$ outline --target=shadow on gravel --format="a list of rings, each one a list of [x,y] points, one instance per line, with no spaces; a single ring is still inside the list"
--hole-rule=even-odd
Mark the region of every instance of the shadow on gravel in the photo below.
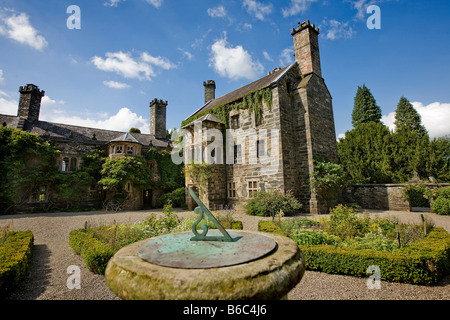
[[[50,252],[46,245],[34,245],[33,251],[30,265],[27,276],[23,279],[19,285],[4,297],[5,300],[35,300],[44,292],[49,283],[51,271],[49,264]]]

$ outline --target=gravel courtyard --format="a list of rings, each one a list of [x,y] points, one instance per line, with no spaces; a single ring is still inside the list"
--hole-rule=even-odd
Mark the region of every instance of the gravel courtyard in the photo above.
[[[83,228],[86,220],[95,225],[110,225],[114,223],[131,223],[143,220],[151,214],[159,211],[140,211],[119,213],[103,212],[71,213],[57,213],[5,216],[0,216],[0,227],[10,225],[16,230],[32,230],[35,236],[34,249],[29,274],[19,287],[13,292],[9,293],[6,299],[15,300],[114,300],[118,299],[107,287],[103,276],[93,274],[87,270],[80,256],[75,255],[68,242],[69,234],[71,230]],[[330,275],[318,272],[306,271],[301,283],[289,294],[289,300],[397,300],[413,300],[417,299],[446,300],[450,299],[450,276],[445,277],[437,286],[430,287],[405,284],[382,282],[381,289],[369,290],[366,285],[367,279],[336,275]],[[371,215],[384,216],[398,216],[401,221],[420,223],[420,213],[372,211]],[[68,266],[79,266],[81,270],[81,289],[70,290],[67,286],[67,279],[71,276],[67,272]],[[257,230],[257,224],[261,218],[238,214],[235,218],[242,221],[246,230]],[[450,233],[450,216],[439,216],[425,212],[424,215],[430,217],[436,226],[443,227]],[[181,211],[177,213],[182,217],[188,217],[193,213]]]

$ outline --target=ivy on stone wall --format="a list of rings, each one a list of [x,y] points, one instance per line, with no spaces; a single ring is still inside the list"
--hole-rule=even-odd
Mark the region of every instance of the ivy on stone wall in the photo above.
[[[151,181],[151,188],[162,190],[168,192],[170,192],[179,188],[184,187],[185,180],[184,176],[183,165],[174,164],[171,157],[171,153],[165,150],[159,151],[152,147],[145,155],[145,159],[150,161],[154,159],[157,163],[157,169],[159,176],[159,181]]]
[[[272,88],[263,88],[252,92],[225,104],[222,104],[208,110],[198,113],[182,122],[182,127],[208,114],[214,115],[216,117],[223,123],[224,123],[226,128],[229,128],[229,113],[233,110],[249,110],[250,115],[254,111],[256,123],[257,122],[261,121],[263,101],[270,110],[272,106]]]

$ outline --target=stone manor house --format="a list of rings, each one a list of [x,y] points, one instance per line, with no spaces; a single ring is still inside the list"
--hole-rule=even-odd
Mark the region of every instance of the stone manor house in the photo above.
[[[332,99],[322,76],[318,41],[319,29],[306,20],[291,31],[294,40],[295,62],[288,66],[275,69],[265,77],[221,97],[215,98],[216,83],[211,80],[205,82],[205,104],[183,123],[183,128],[191,135],[186,138],[185,155],[186,164],[197,159],[194,152],[199,149],[207,150],[207,156],[220,157],[222,161],[211,163],[212,175],[200,198],[211,208],[225,204],[240,208],[259,191],[274,189],[285,191],[290,190],[303,204],[303,209],[312,213],[322,212],[325,207],[323,202],[310,191],[308,176],[313,170],[313,158],[318,157],[327,158],[333,161],[338,161]],[[211,129],[216,129],[223,132],[227,129],[239,130],[243,133],[252,129],[256,131],[268,130],[267,138],[248,139],[243,142],[234,137],[234,147],[208,148],[208,140],[195,138]],[[251,161],[252,156],[257,158],[268,152],[272,157],[277,157],[278,166],[277,170],[264,173],[266,165],[259,161]],[[271,92],[271,100],[262,99],[260,108],[251,109],[247,106],[259,95],[266,95]],[[195,182],[186,174],[186,186],[196,188]],[[186,193],[188,206],[192,209],[196,205]],[[271,129],[279,129],[279,134],[274,137],[270,135]],[[277,139],[278,151],[272,148],[274,138]],[[224,161],[231,158],[226,153],[233,153],[232,161]],[[229,137],[223,139],[223,144]],[[205,161],[202,155],[200,160]]]
[[[209,129],[216,129],[223,132],[227,129],[240,130],[268,130],[268,135],[252,143],[235,141],[232,149],[221,148],[222,152],[211,150],[215,157],[229,158],[233,152],[232,162],[211,164],[212,175],[200,198],[213,210],[215,206],[230,205],[240,209],[258,191],[274,189],[292,192],[303,204],[303,210],[315,213],[323,210],[324,204],[309,188],[308,176],[313,170],[313,158],[324,157],[334,161],[338,161],[332,99],[322,76],[318,40],[319,30],[307,20],[291,31],[294,40],[295,62],[282,68],[276,68],[266,76],[219,98],[215,97],[216,83],[212,80],[204,82],[205,92],[205,104],[183,122],[182,129],[193,134],[191,141],[185,141],[184,155],[188,164],[192,151],[197,147],[194,139],[196,130],[203,132]],[[20,98],[17,116],[0,115],[0,125],[11,127],[37,134],[44,139],[53,141],[61,152],[58,167],[63,172],[74,172],[82,166],[81,157],[92,149],[103,148],[111,158],[122,156],[140,156],[142,151],[152,148],[171,150],[173,145],[166,135],[166,112],[167,102],[156,99],[150,103],[150,134],[128,133],[47,122],[39,120],[41,100],[45,93],[35,85],[29,84],[20,88]],[[133,204],[129,209],[137,210],[154,206],[161,190],[134,190],[131,182],[124,189],[132,194]],[[42,185],[28,195],[27,206],[34,207],[44,205],[52,195],[52,186]],[[189,209],[193,209],[196,205],[188,193],[189,188],[199,189],[186,173],[186,198]],[[86,191],[86,202],[102,202],[106,196],[95,192],[95,186]],[[277,168],[269,173],[260,159],[265,154],[276,160]],[[278,130],[278,135],[271,135],[272,128]],[[256,162],[249,159],[256,154]],[[149,163],[153,170],[155,164]]]
[[[41,101],[45,93],[35,85],[29,84],[19,88],[20,96],[17,116],[0,115],[0,125],[14,128],[36,134],[45,140],[54,142],[60,153],[60,157],[57,161],[57,165],[61,172],[68,173],[74,172],[80,169],[82,165],[82,156],[94,149],[106,150],[107,154],[111,159],[123,156],[129,156],[140,157],[144,151],[154,148],[158,150],[171,149],[172,145],[171,141],[166,138],[166,109],[169,102],[156,99],[150,102],[150,124],[151,130],[150,134],[129,133],[48,122],[39,120]],[[52,184],[48,183],[37,186],[27,194],[21,196],[24,200],[20,206],[19,210],[32,212],[45,210],[51,203],[59,201]],[[134,188],[131,180],[124,188],[131,200],[124,209],[135,210],[154,207],[158,197],[162,192],[158,190],[141,190]],[[104,201],[113,196],[100,190],[93,184],[86,191],[86,195],[80,206],[101,207]],[[154,171],[154,179],[158,179],[157,161],[148,161],[148,167]]]

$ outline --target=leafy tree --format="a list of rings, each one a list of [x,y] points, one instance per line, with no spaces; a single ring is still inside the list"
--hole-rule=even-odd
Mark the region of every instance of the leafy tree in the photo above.
[[[389,129],[381,123],[369,122],[358,126],[357,128],[347,132],[345,138],[339,140],[338,145],[338,153],[342,167],[346,173],[347,177],[350,182],[359,184],[374,183],[386,183],[391,182],[392,170],[390,161],[391,145],[391,135]]]
[[[311,191],[315,191],[322,199],[324,199],[327,205],[328,209],[331,207],[331,202],[347,184],[347,180],[343,168],[338,164],[333,163],[329,161],[320,159],[314,159],[314,171],[310,178],[310,183]]]
[[[427,130],[422,124],[420,115],[410,102],[404,97],[402,97],[399,102],[397,108],[395,116],[395,124],[397,129],[402,129],[407,128],[411,130],[416,131],[422,136],[427,134]]]
[[[120,192],[124,189],[126,183],[132,180],[134,187],[145,189],[151,185],[152,179],[152,171],[147,166],[147,164],[144,158],[134,157],[121,157],[113,159],[106,159],[101,172],[102,177],[99,183],[106,190],[110,190]]]
[[[376,105],[376,101],[368,88],[364,84],[362,87],[358,87],[354,102],[354,107],[352,115],[352,121],[354,128],[357,128],[359,125],[370,122],[380,123],[382,116],[380,107]]]
[[[152,182],[152,186],[155,188],[170,192],[182,187],[184,187],[185,182],[184,171],[184,166],[175,164],[172,160],[170,152],[165,150],[161,151],[157,151],[155,148],[151,148],[145,155],[146,160],[156,160],[157,164],[157,168],[159,175],[159,180]]]
[[[140,135],[141,131],[141,130],[137,128],[131,128],[129,131],[129,133],[139,133]]]

